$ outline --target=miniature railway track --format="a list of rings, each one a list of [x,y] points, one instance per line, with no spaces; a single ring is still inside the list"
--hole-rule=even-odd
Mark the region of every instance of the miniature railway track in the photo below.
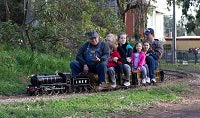
[[[188,76],[189,74],[186,72],[179,71],[171,70],[163,70],[165,75],[175,76],[179,78],[183,78]]]
[[[52,95],[45,95],[33,96],[29,96],[25,94],[18,96],[0,96],[0,103],[5,103],[22,102],[26,102],[30,101],[35,102],[33,101],[44,100],[57,99],[61,99],[72,98],[70,97],[74,95],[74,93],[69,93],[65,94],[61,94],[57,95],[58,94]],[[165,75],[170,76],[172,76],[178,78],[183,78],[188,76],[190,74],[186,72],[185,72],[170,70],[163,70]],[[128,87],[122,86],[118,86],[118,87],[114,89],[108,88],[104,90],[103,90],[100,92],[113,91],[121,89],[126,89],[138,87],[141,87],[141,84],[140,86],[132,85]],[[94,93],[99,92],[94,89],[93,91],[88,92],[86,91],[82,92],[78,93],[80,92],[75,92],[76,95],[80,95],[81,96],[86,95],[90,95]],[[159,84],[158,85],[159,87]]]

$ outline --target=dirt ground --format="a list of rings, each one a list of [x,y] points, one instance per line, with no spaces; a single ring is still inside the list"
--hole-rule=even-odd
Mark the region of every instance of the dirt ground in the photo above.
[[[188,94],[184,94],[180,96],[184,99],[180,102],[177,102],[161,101],[155,104],[150,105],[148,108],[141,110],[141,112],[139,113],[133,114],[126,116],[115,116],[121,118],[121,117],[130,118],[200,118],[200,74],[193,74],[192,73],[193,77],[188,77],[189,81],[186,85],[191,87],[192,89],[192,91]],[[179,82],[183,81],[182,82],[185,80],[178,80]]]
[[[193,74],[195,73],[191,74],[186,78],[182,78],[172,79],[174,78],[169,79],[171,77],[166,77],[167,79],[163,83],[158,86],[161,86],[166,84],[170,84],[176,82],[180,82],[185,83],[186,86],[190,86],[192,89],[192,91],[188,94],[182,94],[181,97],[183,100],[176,102],[164,101],[160,101],[156,103],[153,103],[148,106],[148,108],[144,108],[138,113],[131,114],[127,115],[121,115],[115,114],[110,117],[117,118],[200,118],[200,74]],[[18,102],[33,101],[41,99],[45,100],[52,99],[65,99],[70,96],[66,96],[62,95],[51,97],[53,96],[38,97],[28,96],[30,97],[24,96],[1,96],[0,94],[0,103],[11,102]],[[186,82],[187,80],[187,84]]]

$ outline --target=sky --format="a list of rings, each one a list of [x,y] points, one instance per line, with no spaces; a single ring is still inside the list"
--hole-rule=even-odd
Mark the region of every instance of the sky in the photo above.
[[[156,9],[160,11],[161,11],[167,15],[173,15],[173,7],[172,6],[168,8],[170,8],[170,10],[169,12],[167,8],[167,4],[166,0],[157,0],[157,3],[154,3],[156,4],[154,5],[158,7]],[[182,9],[180,7],[176,5],[176,21],[179,22],[177,21],[181,20],[182,13]]]

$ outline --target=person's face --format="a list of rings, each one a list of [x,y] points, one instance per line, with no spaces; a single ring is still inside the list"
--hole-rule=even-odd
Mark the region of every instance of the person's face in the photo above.
[[[120,36],[119,39],[119,43],[122,45],[126,43],[126,35],[124,34]]]
[[[140,43],[139,42],[136,46],[136,48],[137,52],[141,52],[142,48],[142,44]]]
[[[154,37],[153,38],[153,34],[145,34],[145,39],[149,40],[150,42],[153,41]]]
[[[112,44],[113,42],[114,41],[110,38],[106,38],[106,42],[109,44]]]
[[[97,45],[99,42],[99,37],[93,37],[95,38],[90,38],[89,41],[92,45]]]
[[[147,42],[146,41],[143,45],[143,49],[146,53],[149,49],[150,47],[150,44]]]

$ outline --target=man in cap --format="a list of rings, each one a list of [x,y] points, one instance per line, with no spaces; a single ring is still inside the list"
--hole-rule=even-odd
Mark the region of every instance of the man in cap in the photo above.
[[[145,31],[145,39],[147,39],[150,43],[152,50],[148,52],[147,53],[146,62],[149,68],[149,75],[152,83],[155,83],[156,82],[154,70],[156,70],[158,66],[158,60],[162,57],[163,51],[164,50],[163,47],[162,43],[157,39],[154,38],[154,30],[151,28],[147,28]]]
[[[91,72],[96,73],[98,74],[99,82],[100,87],[101,87],[101,83],[106,81],[106,77],[105,75],[107,71],[107,62],[109,58],[110,52],[108,44],[100,40],[99,39],[99,35],[97,31],[95,30],[93,30],[89,32],[88,31],[89,41],[82,45],[82,46],[79,50],[76,57],[76,60],[75,60],[70,63],[70,67],[72,71],[72,76],[75,77],[80,73],[83,72],[86,74],[90,71]]]

